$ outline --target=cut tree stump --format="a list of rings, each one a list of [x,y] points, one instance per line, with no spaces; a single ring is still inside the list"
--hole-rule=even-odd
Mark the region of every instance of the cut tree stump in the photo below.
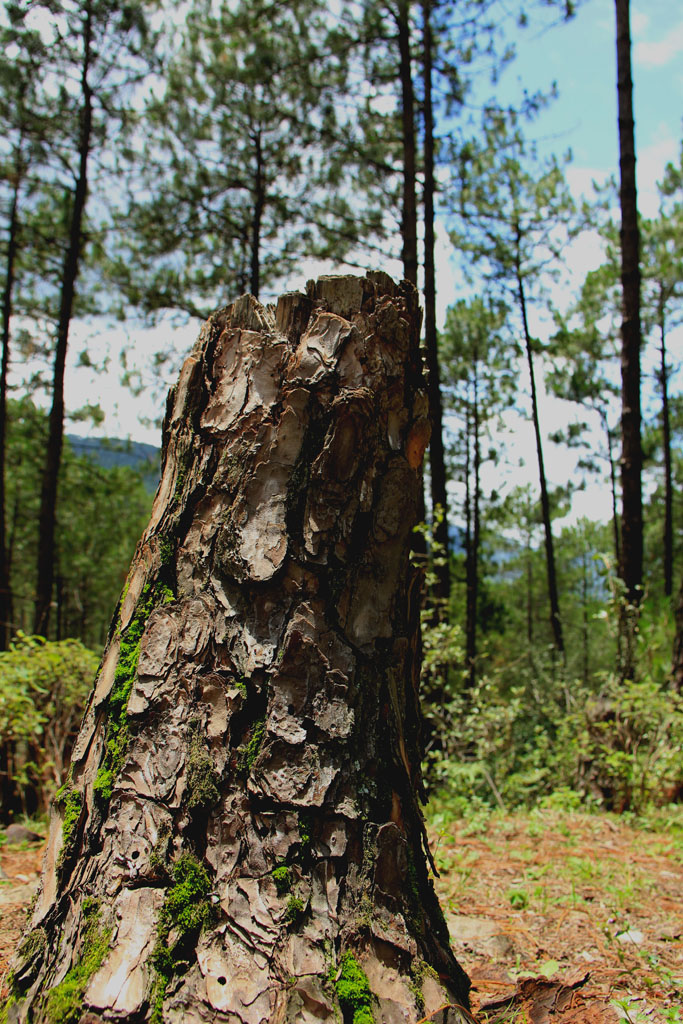
[[[72,758],[70,778],[55,800],[41,889],[15,965],[9,1021],[168,1022],[403,1024],[431,1015],[452,1023],[464,1018],[469,982],[450,951],[448,933],[432,884],[421,809],[419,575],[408,560],[430,423],[418,345],[420,318],[416,290],[375,272],[364,277],[325,277],[265,308],[247,295],[209,318],[169,397],[163,437],[163,472],[149,523],[135,554]]]

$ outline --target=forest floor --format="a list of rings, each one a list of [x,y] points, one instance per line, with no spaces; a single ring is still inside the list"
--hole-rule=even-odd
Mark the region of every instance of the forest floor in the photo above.
[[[448,923],[454,953],[472,980],[472,1008],[477,1024],[492,1021],[570,1024],[683,1024],[683,821],[679,810],[674,817],[659,816],[655,827],[638,827],[615,815],[535,810],[529,813],[498,814],[456,822],[432,813],[430,839],[440,877],[436,885]]]
[[[437,884],[456,956],[472,980],[472,1011],[478,1024],[683,1024],[683,830],[680,813],[675,821],[661,816],[656,827],[638,827],[616,816],[538,810],[530,812],[449,821],[444,814],[431,815],[430,838],[440,876]],[[18,942],[31,898],[37,884],[43,850],[40,844],[0,847],[0,978]]]

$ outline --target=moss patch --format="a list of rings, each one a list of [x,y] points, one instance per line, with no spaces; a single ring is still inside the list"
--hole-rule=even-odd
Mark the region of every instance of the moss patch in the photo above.
[[[277,890],[278,895],[282,896],[290,891],[292,882],[290,869],[285,865],[278,865],[271,873],[274,882]]]
[[[210,906],[207,897],[211,887],[211,881],[206,870],[192,854],[185,853],[178,858],[174,865],[173,872],[174,884],[168,891],[159,918],[159,926],[167,935],[171,928],[176,929],[182,936],[190,932],[199,932],[208,921]]]
[[[341,973],[335,984],[336,995],[343,1013],[345,1024],[374,1024],[374,1017],[372,1011],[372,994],[367,977],[353,954],[348,950],[341,956],[340,965]]]
[[[83,1010],[83,996],[91,978],[101,966],[108,951],[111,934],[111,929],[102,930],[99,925],[100,913],[96,903],[91,900],[84,900],[82,906],[85,922],[81,935],[81,944],[82,956],[70,969],[61,983],[48,993],[45,1005],[45,1019],[52,1024],[77,1024]]]
[[[298,897],[294,895],[290,895],[287,904],[285,912],[285,921],[289,924],[293,926],[297,925],[303,915],[305,907],[303,901]]]
[[[217,801],[220,795],[218,787],[220,776],[215,770],[211,759],[205,748],[198,729],[196,727],[191,734],[187,764],[187,783],[188,791],[187,806],[191,809],[209,807]]]
[[[170,978],[158,973],[153,986],[150,1003],[151,1009],[150,1024],[162,1024],[163,1020],[163,1003],[166,991]]]
[[[130,623],[121,635],[119,653],[112,690],[108,699],[109,718],[105,758],[97,773],[93,790],[104,801],[109,801],[112,795],[114,783],[123,765],[129,738],[129,730],[126,713],[128,702],[137,671],[142,636],[149,616],[156,605],[175,599],[171,590],[164,585],[153,587],[147,583],[143,590]]]
[[[312,831],[312,819],[311,815],[304,812],[300,812],[298,820],[298,829],[302,851],[307,851],[310,847],[312,839],[311,833]]]
[[[169,855],[169,845],[171,837],[171,827],[167,824],[163,824],[160,828],[157,840],[150,854],[149,862],[153,870],[160,873],[166,869]]]
[[[212,908],[208,896],[212,886],[208,873],[194,856],[185,852],[176,861],[173,868],[173,883],[167,892],[159,917],[157,940],[152,956],[152,963],[157,973],[152,995],[152,1012],[151,1021],[155,1024],[161,1023],[164,994],[170,980],[181,968],[191,947],[196,941],[200,933],[211,922]],[[173,946],[168,947],[169,937],[172,930],[174,934]]]
[[[410,968],[411,980],[408,984],[411,991],[414,997],[417,1010],[420,1014],[424,1013],[425,1005],[425,1001],[422,988],[425,977],[432,976],[438,980],[438,974],[432,967],[423,960],[419,959],[415,959]]]
[[[62,818],[62,848],[59,855],[59,865],[73,852],[75,844],[77,828],[81,813],[83,802],[83,798],[81,793],[67,785],[59,790],[55,798],[57,805],[61,808]]]
[[[10,971],[6,974],[5,982],[13,995],[22,995],[28,990],[36,975],[42,961],[42,955],[47,944],[46,932],[41,928],[36,928],[31,930],[18,947],[17,954],[17,965],[16,970]]]
[[[39,927],[30,931],[28,935],[23,940],[18,948],[17,953],[18,957],[25,961],[30,959],[45,948],[47,941],[45,931]]]
[[[237,762],[238,769],[243,772],[249,772],[252,768],[261,746],[265,735],[265,717],[256,721],[252,727],[250,739],[245,745],[241,747],[238,755]]]
[[[11,993],[0,1005],[0,1024],[7,1024],[9,1009],[17,1002],[16,997]]]

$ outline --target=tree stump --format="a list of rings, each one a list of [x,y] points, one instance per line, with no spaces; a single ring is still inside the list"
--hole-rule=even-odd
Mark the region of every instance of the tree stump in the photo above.
[[[434,1020],[457,1021],[467,1001],[468,980],[454,958],[427,865],[428,849],[419,801],[421,794],[419,578],[408,559],[429,430],[427,400],[418,347],[420,317],[415,288],[375,272],[364,277],[325,277],[265,308],[247,295],[209,318],[169,397],[163,437],[163,471],[148,527],[138,545],[72,758],[69,780],[55,799],[42,885],[14,970],[8,1020],[166,1022],[404,1024],[434,1013]]]

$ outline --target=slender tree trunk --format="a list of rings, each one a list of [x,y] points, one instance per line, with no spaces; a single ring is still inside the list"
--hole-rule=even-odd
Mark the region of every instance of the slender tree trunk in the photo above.
[[[253,197],[253,211],[251,249],[251,265],[250,286],[252,295],[258,299],[260,291],[260,255],[262,219],[265,205],[265,184],[261,134],[259,129],[256,133],[254,140],[255,154],[255,171]]]
[[[148,526],[138,546],[74,751],[70,781],[54,808],[46,864],[28,938],[14,970],[15,1020],[42,1024],[54,1018],[126,1022],[283,1024],[293,1021],[412,1021],[450,1005],[438,1019],[456,1024],[467,1001],[467,979],[453,957],[427,865],[428,849],[420,807],[419,576],[410,566],[409,549],[429,431],[425,385],[420,366],[417,292],[374,273],[366,278],[322,277],[305,295],[283,295],[274,312],[247,296],[208,319],[169,399],[163,442],[163,473]]]
[[[5,478],[6,474],[7,408],[8,378],[10,355],[10,327],[12,312],[12,302],[19,229],[18,212],[19,196],[23,174],[18,157],[9,217],[5,285],[3,292],[2,335],[2,352],[0,364],[0,650],[7,650],[12,628],[12,596],[10,570],[10,559],[7,540]]]
[[[527,502],[527,523],[526,546],[526,614],[527,638],[529,650],[530,652],[534,640],[533,617],[533,572],[532,549],[532,510],[530,496]]]
[[[478,628],[479,564],[480,542],[481,531],[480,514],[481,490],[480,480],[481,458],[480,433],[479,398],[478,389],[479,382],[478,375],[478,352],[475,348],[474,406],[473,410],[474,446],[474,492],[473,521],[472,596],[472,611],[473,631],[470,670],[472,685],[476,682],[476,661],[478,650],[477,643]]]
[[[436,567],[437,585],[435,595],[445,611],[450,593],[450,546],[446,466],[443,438],[443,406],[440,381],[440,368],[438,354],[436,319],[434,200],[435,191],[434,172],[434,131],[432,101],[432,57],[431,0],[422,0],[423,26],[424,141],[424,287],[425,309],[425,342],[432,432],[429,453],[432,511],[441,510],[441,518],[435,518],[434,538],[443,557],[443,564]]]
[[[64,376],[69,332],[73,311],[76,281],[79,269],[83,234],[83,224],[88,184],[88,162],[91,145],[92,121],[92,93],[89,83],[91,56],[92,13],[90,1],[86,7],[83,35],[83,58],[81,84],[83,104],[82,108],[79,144],[79,168],[72,203],[69,241],[64,263],[52,387],[52,404],[49,419],[49,430],[42,484],[40,509],[36,600],[34,618],[34,633],[41,635],[48,634],[54,575],[57,490],[63,442],[64,418]]]
[[[668,389],[668,376],[669,372],[667,363],[665,299],[661,285],[658,307],[660,334],[660,381],[662,400],[662,415],[664,470],[664,499],[665,509],[663,541],[664,592],[666,597],[671,597],[673,592],[673,480],[671,450],[671,434]]]
[[[599,411],[606,437],[610,476],[613,530],[615,559],[617,568],[621,565],[621,551],[617,493],[617,485],[615,461],[613,453],[613,440],[606,413],[601,409]]]
[[[472,465],[473,489],[470,488],[469,449],[469,413],[468,417],[468,457],[467,480],[468,501],[467,532],[466,586],[466,658],[468,670],[468,686],[474,688],[476,681],[477,633],[479,576],[480,516],[480,472],[481,458],[479,433],[478,356],[475,349],[473,361],[473,390],[471,424]]]
[[[671,681],[673,687],[679,694],[683,694],[683,581],[682,579],[677,601],[675,619],[675,631],[673,649]]]
[[[587,556],[585,544],[582,551],[582,586],[581,590],[582,602],[582,655],[583,669],[582,673],[584,689],[588,687],[589,667],[589,640],[588,617],[588,577]]]
[[[616,14],[616,34],[621,223],[622,338],[621,361],[622,385],[622,447],[621,468],[622,490],[622,551],[621,574],[629,603],[636,607],[641,596],[643,557],[642,492],[641,487],[642,458],[641,439],[640,369],[641,331],[640,308],[640,240],[638,222],[636,178],[636,163],[632,93],[630,23],[629,0],[615,0]],[[623,668],[627,676],[632,674],[633,667],[628,656]]]
[[[468,669],[468,685],[473,688],[475,680],[473,668],[474,653],[476,649],[476,643],[474,635],[475,627],[472,614],[473,604],[472,597],[473,557],[473,505],[471,480],[472,472],[472,461],[471,457],[472,445],[471,433],[472,429],[472,419],[469,401],[466,408],[465,425],[465,575],[466,599],[465,626],[466,662]]]
[[[560,612],[550,512],[550,505],[544,465],[542,440],[540,428],[531,338],[528,324],[525,295],[522,277],[518,266],[517,273],[518,295],[522,319],[530,381],[533,426],[535,435],[541,497],[541,506],[544,531],[548,589],[550,606],[550,618],[555,648],[564,657],[565,653]]]
[[[418,257],[417,246],[416,158],[416,143],[414,101],[410,39],[410,0],[397,0],[395,15],[398,35],[399,55],[399,76],[401,88],[401,112],[403,151],[402,249],[402,254],[405,279],[417,286]]]

